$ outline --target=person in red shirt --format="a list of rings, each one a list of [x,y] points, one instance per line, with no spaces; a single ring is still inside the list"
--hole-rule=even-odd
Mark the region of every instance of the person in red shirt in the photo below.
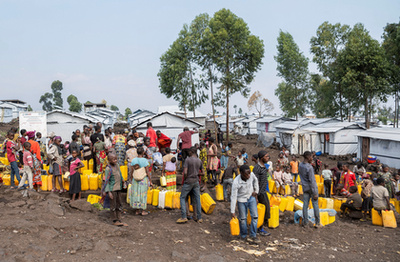
[[[183,161],[189,156],[189,152],[191,147],[192,147],[192,135],[196,133],[198,133],[199,132],[195,129],[192,131],[190,131],[188,127],[184,127],[183,132],[178,135],[177,144],[177,148],[179,153],[179,145],[180,141],[182,141],[182,145],[181,147],[182,153],[182,157]]]
[[[19,183],[21,181],[17,160],[16,154],[18,149],[16,144],[13,140],[15,133],[12,131],[8,131],[7,136],[6,147],[7,157],[10,164],[11,170],[10,183],[11,181],[11,188],[15,189],[14,179],[15,175]]]
[[[159,149],[159,151],[165,154],[165,152],[164,153],[161,151],[165,151],[165,149],[170,147],[172,141],[173,140],[164,134],[159,130],[156,131],[157,139],[157,145]]]
[[[349,167],[347,163],[344,163],[342,167],[343,172],[342,173],[339,183],[342,184],[343,184],[344,189],[348,190],[351,186],[355,186],[356,178],[355,174],[349,170]]]
[[[155,131],[152,126],[152,123],[150,122],[147,123],[147,128],[148,128],[145,136],[150,138],[150,142],[149,149],[152,153],[152,154],[156,152],[156,146],[158,142],[157,141],[157,135]]]

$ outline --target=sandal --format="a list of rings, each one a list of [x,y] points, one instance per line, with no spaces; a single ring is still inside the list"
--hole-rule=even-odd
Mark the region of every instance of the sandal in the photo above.
[[[146,211],[142,211],[141,214],[142,216],[146,216],[150,213]]]

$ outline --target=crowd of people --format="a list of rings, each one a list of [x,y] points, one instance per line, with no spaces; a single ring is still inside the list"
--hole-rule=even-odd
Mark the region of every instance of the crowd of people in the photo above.
[[[342,216],[352,211],[362,212],[363,216],[362,221],[369,219],[372,207],[377,210],[391,209],[390,198],[400,199],[400,171],[395,174],[390,174],[388,166],[376,163],[376,172],[368,173],[362,163],[357,163],[351,172],[348,163],[339,163],[334,168],[322,163],[315,152],[304,152],[302,163],[283,146],[276,162],[272,162],[269,153],[263,149],[249,158],[246,148],[237,149],[233,153],[233,142],[224,142],[223,132],[218,130],[216,142],[209,129],[197,144],[192,144],[192,136],[199,132],[185,127],[177,138],[176,151],[171,149],[172,139],[158,130],[154,130],[151,122],[148,121],[146,134],[134,130],[106,128],[102,134],[102,124],[83,126],[83,131],[75,130],[71,137],[71,141],[62,143],[62,138],[51,132],[46,140],[39,132],[11,129],[7,134],[7,138],[3,144],[3,153],[7,153],[11,168],[11,186],[15,189],[14,176],[19,182],[18,190],[23,190],[27,179],[29,190],[40,190],[44,163],[49,166],[49,173],[53,175],[52,192],[57,193],[67,192],[62,185],[62,177],[70,180],[69,192],[72,201],[81,197],[80,169],[93,160],[93,173],[100,174],[103,181],[101,191],[104,205],[110,205],[112,223],[117,226],[128,226],[121,219],[122,205],[121,192],[127,191],[130,206],[136,210],[136,215],[148,216],[147,205],[147,192],[153,185],[152,175],[158,173],[165,178],[165,188],[169,191],[177,191],[177,171],[182,170],[181,205],[181,216],[176,223],[185,223],[191,219],[202,223],[200,196],[202,191],[219,184],[223,185],[224,201],[230,201],[232,218],[236,216],[237,205],[241,237],[251,242],[260,242],[256,235],[265,236],[271,235],[266,230],[270,216],[270,206],[268,194],[272,194],[268,181],[274,179],[277,194],[284,196],[290,195],[285,188],[290,187],[290,194],[295,198],[299,197],[299,183],[303,192],[303,227],[308,225],[308,207],[310,200],[313,206],[316,228],[320,227],[318,204],[318,188],[315,175],[321,175],[324,182],[324,196],[347,198],[346,202],[342,204]],[[263,225],[257,229],[257,203],[264,204],[265,210]],[[247,237],[247,214],[248,210],[252,219],[249,237]],[[128,176],[125,180],[120,167],[127,164]],[[189,196],[195,211],[191,217],[188,206]],[[361,185],[362,191],[359,195],[357,185]],[[57,179],[60,189],[56,187]]]

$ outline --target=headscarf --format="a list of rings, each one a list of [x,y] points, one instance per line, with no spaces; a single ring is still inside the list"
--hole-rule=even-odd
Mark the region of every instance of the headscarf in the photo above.
[[[56,136],[55,135],[54,140],[60,139],[60,143],[62,140],[61,136]]]
[[[35,138],[36,131],[30,131],[26,132],[26,134],[27,138],[28,136],[28,139],[32,139]]]
[[[128,146],[133,147],[137,146],[136,145],[136,142],[133,140],[129,140],[128,142]]]

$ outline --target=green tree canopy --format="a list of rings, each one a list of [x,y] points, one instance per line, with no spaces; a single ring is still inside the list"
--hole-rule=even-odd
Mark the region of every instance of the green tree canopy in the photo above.
[[[53,105],[58,107],[62,109],[63,107],[63,101],[61,92],[63,89],[63,85],[61,81],[57,80],[55,81],[53,81],[51,85],[51,89],[53,94]]]
[[[113,105],[111,105],[110,108],[112,111],[119,111],[119,108],[117,106]]]
[[[332,86],[332,82],[327,80],[319,74],[312,74],[310,78],[310,85],[311,93],[309,102],[309,106],[311,110],[318,118],[333,117],[337,116],[338,108],[338,104],[335,100],[336,92],[335,88]]]
[[[28,104],[27,111],[33,111],[32,107],[29,105]]]
[[[289,33],[280,31],[278,38],[278,43],[277,48],[279,53],[274,57],[277,62],[277,67],[278,75],[284,79],[284,82],[280,83],[275,91],[275,93],[279,98],[282,111],[289,117],[296,117],[296,121],[299,115],[303,115],[306,109],[308,98],[307,96],[308,92],[308,85],[307,81],[308,73],[308,60],[299,49],[298,45],[294,41],[293,37]]]
[[[44,111],[49,112],[53,110],[53,105],[52,101],[53,97],[53,94],[47,92],[41,96],[39,102],[42,103],[43,103],[42,108]]]
[[[67,101],[69,105],[69,111],[74,112],[80,113],[82,110],[82,103],[79,102],[76,96],[75,96],[71,94],[71,95],[68,96]]]
[[[388,80],[389,76],[388,64],[384,50],[380,45],[378,41],[372,38],[362,24],[356,24],[350,33],[348,40],[344,49],[340,51],[337,61],[341,69],[340,73],[342,76],[342,83],[347,90],[347,100],[354,101],[353,106],[362,107],[364,112],[366,128],[370,128],[370,123],[371,113],[373,109],[373,99],[378,97],[381,101],[385,101],[389,92],[389,84]]]
[[[129,115],[133,114],[132,113],[132,110],[130,108],[126,108],[125,111],[125,119],[128,119]]]

